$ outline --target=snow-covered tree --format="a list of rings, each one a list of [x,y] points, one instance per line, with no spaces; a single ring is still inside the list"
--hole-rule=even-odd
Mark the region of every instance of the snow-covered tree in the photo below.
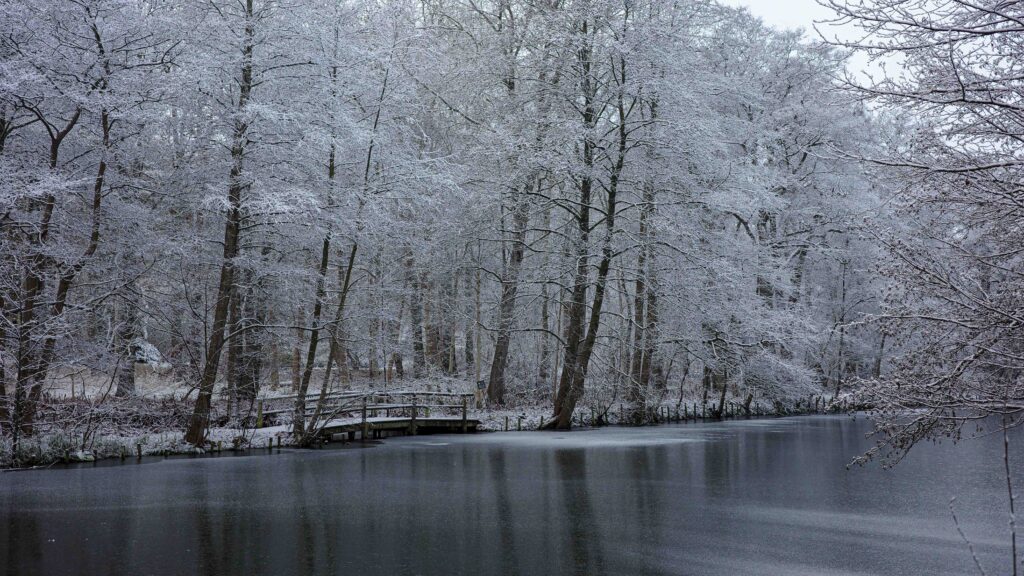
[[[1021,386],[1021,234],[1019,202],[1024,161],[1019,139],[1024,122],[1024,77],[1020,55],[1024,49],[1024,12],[1018,3],[913,0],[904,2],[823,2],[837,12],[839,20],[861,26],[864,38],[845,44],[896,70],[872,82],[847,78],[847,88],[885,108],[899,127],[885,149],[867,158],[882,179],[897,184],[893,203],[899,223],[878,227],[876,234],[891,256],[884,270],[890,285],[881,318],[898,349],[891,371],[865,389],[865,397],[881,410],[885,445],[899,455],[920,439],[938,434],[957,435],[964,424],[997,414],[1010,426],[1019,425],[1024,407],[1024,390]]]

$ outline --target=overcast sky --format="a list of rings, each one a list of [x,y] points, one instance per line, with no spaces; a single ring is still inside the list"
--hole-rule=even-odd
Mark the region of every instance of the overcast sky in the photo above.
[[[722,3],[731,6],[742,6],[771,26],[788,29],[802,28],[809,39],[820,39],[813,26],[816,21],[820,22],[834,19],[834,12],[820,5],[814,0],[718,0]],[[839,27],[821,23],[817,28],[829,38],[838,37],[844,39],[851,39],[859,37],[859,30],[850,24]],[[856,74],[872,73],[877,74],[880,69],[876,64],[869,63],[865,54],[854,54],[847,67]],[[895,66],[895,60],[889,59],[890,67]]]
[[[724,4],[736,6],[745,6],[754,14],[760,17],[768,24],[782,28],[793,28],[802,27],[810,34],[815,34],[812,27],[813,21],[827,19],[832,15],[831,11],[821,6],[814,0],[721,0]]]

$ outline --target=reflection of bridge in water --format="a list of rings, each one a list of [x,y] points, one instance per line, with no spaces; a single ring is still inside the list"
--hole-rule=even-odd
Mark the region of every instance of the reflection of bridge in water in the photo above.
[[[461,433],[476,432],[480,424],[479,419],[468,418],[468,406],[475,396],[471,393],[451,393],[415,390],[380,392],[346,392],[311,393],[306,396],[305,429],[324,439],[337,440],[355,440],[357,436],[361,439],[380,438],[386,434]],[[290,432],[291,426],[285,423],[275,426],[278,420],[294,414],[297,395],[263,398],[258,401],[256,427],[262,428],[268,425]]]

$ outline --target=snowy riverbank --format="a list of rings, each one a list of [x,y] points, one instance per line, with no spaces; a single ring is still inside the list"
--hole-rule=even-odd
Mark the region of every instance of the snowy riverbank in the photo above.
[[[184,442],[182,431],[187,420],[189,402],[171,397],[116,399],[104,402],[104,410],[98,411],[95,405],[83,399],[63,399],[51,404],[45,420],[35,435],[21,438],[16,457],[10,436],[0,436],[0,467],[5,469],[47,466],[60,463],[86,462],[107,459],[126,459],[153,456],[188,455],[227,451],[238,451],[295,446],[287,424],[259,428],[222,426],[210,428],[205,448],[196,447]],[[469,409],[469,417],[480,422],[479,431],[490,432],[539,430],[550,415],[550,406],[529,406],[506,409]],[[600,407],[581,404],[574,418],[574,426],[585,427],[626,424],[622,405]],[[712,419],[696,400],[666,403],[652,409],[655,423]],[[801,404],[776,405],[781,411],[769,410],[755,404],[749,416],[739,403],[730,403],[729,417],[768,417],[814,412],[814,406],[805,401]],[[61,422],[69,425],[65,431],[56,428]],[[274,396],[268,395],[263,398],[270,401]]]

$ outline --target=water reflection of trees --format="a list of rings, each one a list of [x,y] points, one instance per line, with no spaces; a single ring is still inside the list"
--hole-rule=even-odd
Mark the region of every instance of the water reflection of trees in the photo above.
[[[559,483],[562,488],[562,502],[564,506],[568,525],[567,532],[567,551],[573,563],[573,573],[582,576],[599,576],[606,573],[603,552],[603,543],[588,488],[586,469],[586,452],[582,450],[563,450],[554,450]]]

